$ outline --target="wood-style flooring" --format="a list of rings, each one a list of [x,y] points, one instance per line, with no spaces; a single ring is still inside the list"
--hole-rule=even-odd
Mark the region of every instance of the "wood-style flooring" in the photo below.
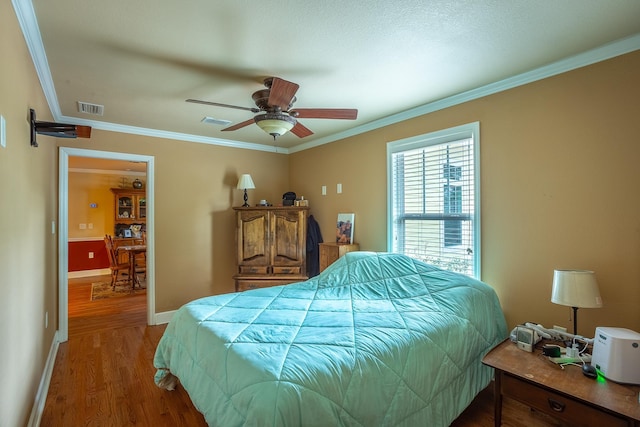
[[[91,283],[110,279],[104,276],[69,280],[69,341],[60,344],[40,425],[44,427],[60,427],[90,426],[94,427],[147,426],[153,427],[172,426],[206,427],[205,419],[194,407],[187,393],[180,387],[171,392],[158,388],[153,381],[155,370],[152,363],[156,346],[167,325],[146,326],[146,294],[141,294],[95,301],[90,301]],[[451,426],[457,427],[489,427],[494,425],[492,386],[481,392],[467,409]],[[503,426],[524,427],[562,426],[563,425],[510,399],[504,399]]]

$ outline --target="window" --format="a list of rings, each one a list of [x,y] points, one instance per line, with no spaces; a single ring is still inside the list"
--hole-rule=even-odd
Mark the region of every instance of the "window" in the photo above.
[[[479,123],[476,122],[441,131],[389,143],[387,148],[388,170],[388,251],[402,253],[444,269],[463,273],[480,279],[479,202]]]

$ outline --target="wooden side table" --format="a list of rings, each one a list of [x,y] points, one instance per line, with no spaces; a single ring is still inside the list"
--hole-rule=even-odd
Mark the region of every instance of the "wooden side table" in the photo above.
[[[353,251],[359,251],[359,244],[354,243],[352,244],[342,244],[331,242],[327,243],[319,243],[319,262],[320,272],[327,268],[330,264],[334,262],[340,257],[344,255],[345,253]]]
[[[639,400],[640,386],[619,384],[602,378],[592,379],[583,375],[581,367],[573,365],[560,366],[548,360],[541,352],[541,344],[531,353],[518,349],[515,344],[507,339],[487,354],[483,360],[484,364],[495,368],[494,400],[495,426],[501,426],[502,404],[503,396],[510,397],[538,410],[572,425],[591,426],[617,426],[640,427],[640,404]]]

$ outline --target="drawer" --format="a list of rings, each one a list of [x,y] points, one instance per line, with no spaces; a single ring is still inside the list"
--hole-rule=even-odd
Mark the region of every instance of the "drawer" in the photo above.
[[[597,408],[573,399],[569,397],[540,387],[507,374],[502,374],[502,394],[507,397],[510,397],[550,415],[555,418],[563,420],[573,425],[598,426],[628,426],[627,421],[616,416],[603,411]]]
[[[281,266],[274,266],[273,269],[273,274],[291,274],[300,275],[301,273],[301,267],[299,266],[293,266],[289,267]]]
[[[283,279],[279,280],[241,279],[237,279],[236,282],[236,291],[239,292],[254,289],[283,285],[296,282],[301,281],[301,279],[295,279],[291,280]]]
[[[239,273],[242,274],[254,274],[265,275],[269,273],[268,268],[270,267],[266,266],[258,266],[244,265],[240,265],[239,268]]]

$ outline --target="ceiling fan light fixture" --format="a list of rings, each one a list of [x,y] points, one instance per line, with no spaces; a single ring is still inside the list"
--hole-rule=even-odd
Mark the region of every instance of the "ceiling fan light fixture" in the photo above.
[[[262,114],[256,115],[254,118],[255,123],[264,131],[269,134],[275,139],[289,131],[296,125],[296,119],[285,113],[280,112],[276,113],[267,112]]]

